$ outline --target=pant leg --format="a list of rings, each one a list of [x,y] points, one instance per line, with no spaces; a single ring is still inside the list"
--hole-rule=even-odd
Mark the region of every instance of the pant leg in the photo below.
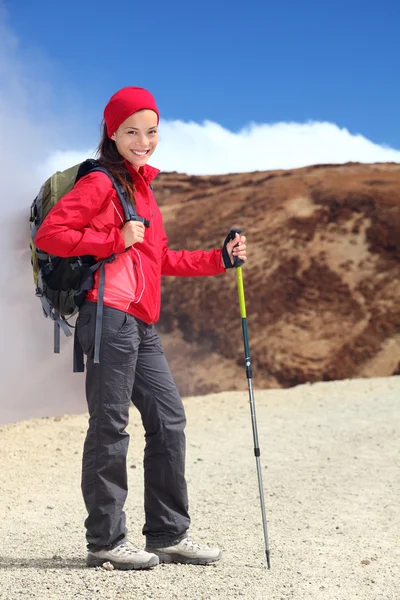
[[[129,436],[126,430],[129,419],[129,411],[140,338],[136,321],[133,317],[121,311],[105,306],[104,311],[99,364],[93,363],[96,304],[87,302],[81,308],[77,326],[77,334],[84,351],[88,355],[86,367],[86,392],[89,414],[89,425],[84,446],[82,468],[82,492],[88,515],[85,524],[88,549],[95,550],[114,547],[126,537],[126,517],[123,509],[127,494],[127,475],[126,460],[129,442]]]
[[[145,432],[144,476],[145,480],[145,524],[143,530],[149,547],[165,547],[183,539],[189,526],[187,487],[185,477],[185,431],[186,419],[183,405],[161,346],[160,339],[154,328],[143,324],[147,331],[142,337],[136,368],[136,376],[131,400],[140,412]]]

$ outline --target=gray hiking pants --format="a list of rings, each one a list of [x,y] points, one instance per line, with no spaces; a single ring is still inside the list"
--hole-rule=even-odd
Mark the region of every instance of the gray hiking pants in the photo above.
[[[93,362],[96,310],[96,303],[85,301],[81,308],[77,322],[77,337],[87,357],[86,370],[86,394],[89,412],[89,425],[83,451],[82,492],[88,515],[85,521],[87,545],[90,550],[111,548],[123,541],[127,534],[124,506],[127,494],[127,470],[126,461],[129,439],[126,429],[129,418],[129,408],[131,400],[140,412],[145,432],[144,475],[145,481],[145,521],[143,532],[150,547],[166,547],[183,539],[190,524],[185,476],[185,429],[186,420],[183,405],[170,371],[155,329],[125,312],[105,306],[100,349],[100,365]]]

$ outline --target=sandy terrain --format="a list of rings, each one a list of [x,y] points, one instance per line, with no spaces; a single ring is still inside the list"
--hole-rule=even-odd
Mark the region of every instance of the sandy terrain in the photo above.
[[[323,599],[328,600],[399,600],[399,486],[399,413],[400,377],[302,385],[288,390],[274,389],[255,393],[271,550],[272,570],[266,570],[250,415],[247,392],[232,392],[186,399],[188,452],[187,474],[191,503],[192,531],[199,539],[219,544],[224,550],[223,560],[214,567],[164,565],[148,572],[123,572],[85,569],[84,508],[80,493],[81,450],[86,428],[86,415],[33,420],[0,426],[0,515],[0,600],[81,600],[176,599],[209,600],[243,598],[251,600]],[[129,458],[130,493],[126,504],[131,539],[140,543],[143,514],[142,456],[143,438],[139,416],[133,408],[129,428],[132,435]]]

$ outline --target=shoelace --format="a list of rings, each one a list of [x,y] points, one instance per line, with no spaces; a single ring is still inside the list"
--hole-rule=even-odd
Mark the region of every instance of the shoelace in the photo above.
[[[181,542],[186,549],[190,551],[204,550],[208,550],[210,548],[206,545],[202,545],[198,543],[193,541],[191,537],[187,537]]]
[[[115,548],[115,552],[120,555],[122,556],[127,555],[139,553],[140,549],[133,545],[133,543],[129,541],[128,541],[119,545]]]

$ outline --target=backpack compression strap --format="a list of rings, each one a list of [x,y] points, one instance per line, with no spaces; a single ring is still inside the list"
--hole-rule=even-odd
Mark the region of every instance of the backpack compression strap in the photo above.
[[[60,353],[60,328],[62,328],[64,333],[69,338],[72,334],[69,328],[68,324],[51,305],[43,293],[39,294],[35,294],[38,296],[41,302],[43,311],[46,317],[48,317],[54,321],[54,353]],[[38,290],[42,282],[41,272],[39,270],[38,277]]]

